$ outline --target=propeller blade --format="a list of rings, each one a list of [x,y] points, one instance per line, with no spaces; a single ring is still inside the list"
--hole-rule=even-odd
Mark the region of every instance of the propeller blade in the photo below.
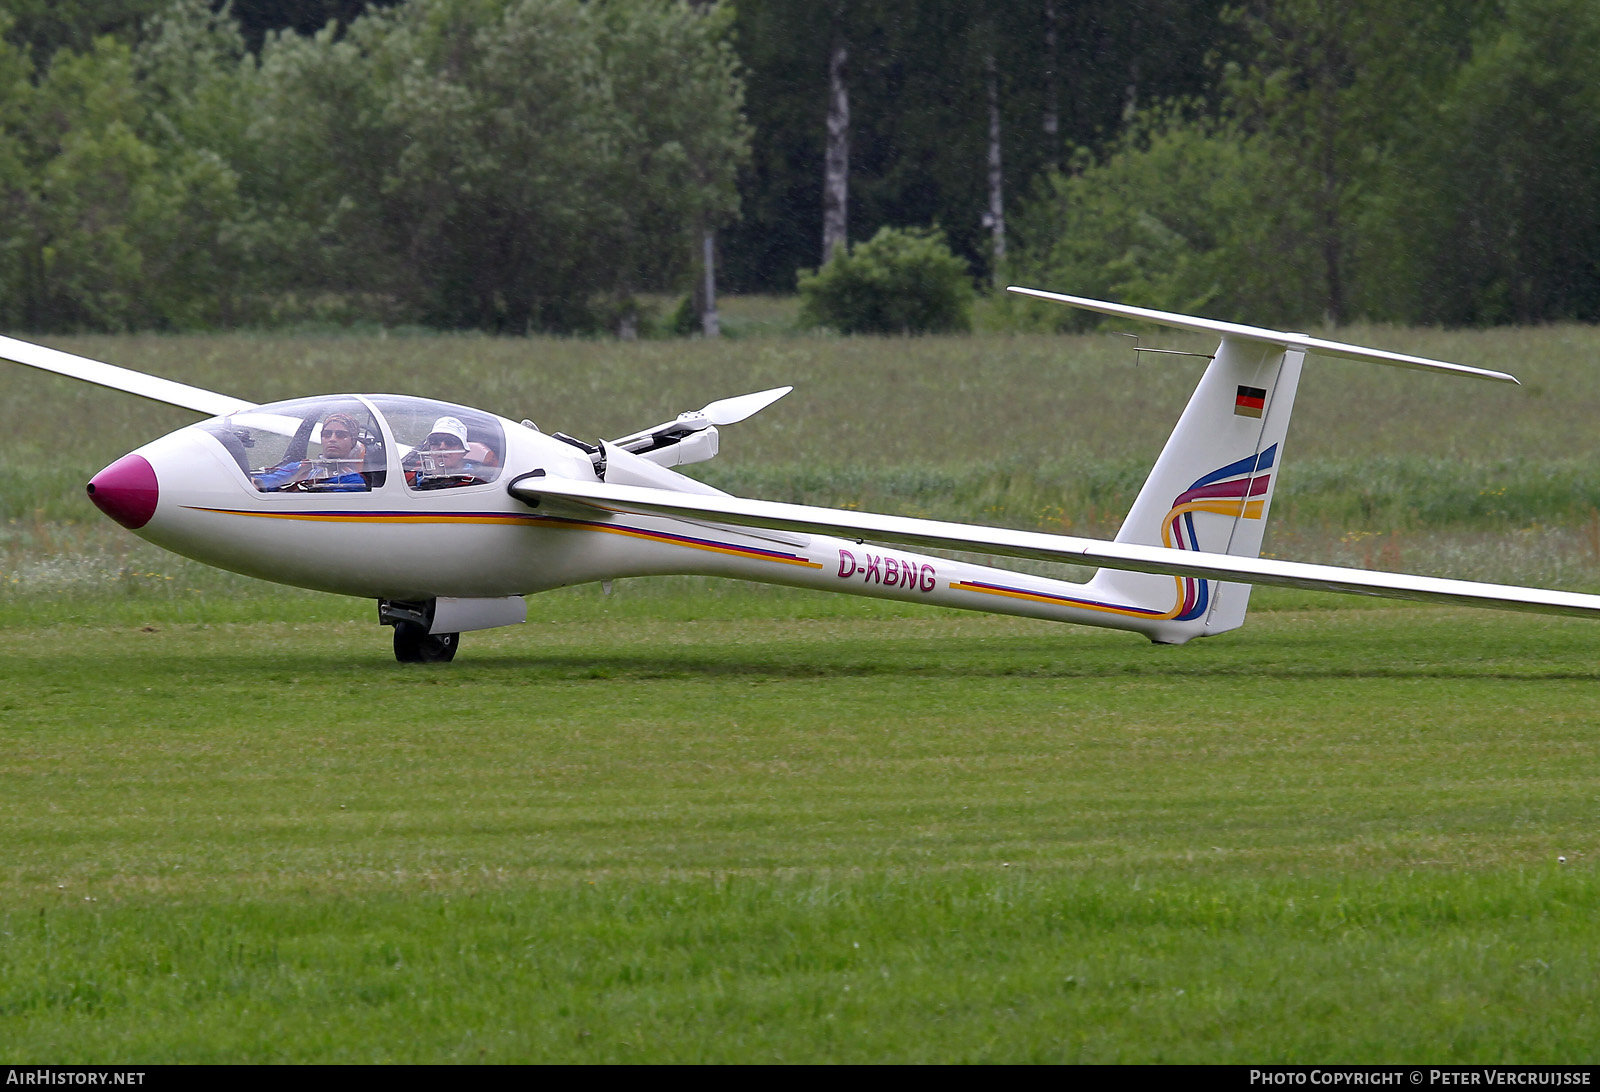
[[[650,450],[672,441],[662,439],[668,437],[680,437],[712,427],[735,423],[746,419],[791,392],[791,385],[714,401],[700,410],[683,412],[675,419],[608,442],[631,452]]]
[[[793,386],[785,386],[714,401],[699,411],[711,424],[719,426],[737,423],[753,415],[785,396],[793,390]]]

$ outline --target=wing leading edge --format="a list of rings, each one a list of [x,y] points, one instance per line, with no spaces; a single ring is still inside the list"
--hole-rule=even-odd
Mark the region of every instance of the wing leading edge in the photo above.
[[[208,416],[221,416],[243,409],[254,408],[255,404],[246,400],[165,379],[7,337],[0,337],[0,358],[202,413]]]
[[[722,524],[768,528],[1101,567],[1133,571],[1520,611],[1600,619],[1600,595],[1214,554],[913,518],[739,498],[668,492],[664,490],[540,477],[522,479],[509,487],[513,495],[535,507],[543,498],[576,502],[611,512],[703,520]]]

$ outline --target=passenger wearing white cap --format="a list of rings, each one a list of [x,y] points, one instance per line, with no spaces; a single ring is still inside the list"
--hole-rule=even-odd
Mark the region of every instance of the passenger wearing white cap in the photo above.
[[[416,489],[434,489],[476,484],[486,478],[478,473],[480,467],[492,464],[492,455],[483,444],[469,444],[466,426],[455,416],[438,417],[420,448],[421,457],[415,470],[407,473],[408,482]]]
[[[446,416],[437,419],[423,445],[424,449],[440,452],[436,457],[443,465],[450,466],[459,464],[467,455],[467,430],[459,419],[452,416]]]

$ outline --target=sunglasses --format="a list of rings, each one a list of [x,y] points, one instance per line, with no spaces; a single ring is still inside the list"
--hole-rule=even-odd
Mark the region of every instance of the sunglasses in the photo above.
[[[459,441],[452,437],[437,439],[430,437],[424,443],[424,448],[431,450],[464,450]]]
[[[322,434],[324,439],[331,437],[337,439],[346,439],[350,438],[352,434],[346,430],[333,430],[323,429]]]

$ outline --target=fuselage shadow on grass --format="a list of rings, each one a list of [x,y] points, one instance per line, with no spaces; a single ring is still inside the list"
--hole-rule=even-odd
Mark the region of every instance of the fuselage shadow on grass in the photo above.
[[[1236,661],[1179,662],[1173,658],[1082,662],[1052,659],[1053,653],[1040,649],[1019,649],[1014,657],[992,658],[980,663],[954,664],[946,654],[921,661],[901,655],[784,661],[738,656],[703,656],[688,654],[558,654],[506,657],[460,664],[460,668],[494,675],[508,669],[529,678],[572,680],[604,678],[626,679],[739,677],[790,680],[857,677],[1073,679],[1202,679],[1235,678],[1243,680],[1374,679],[1429,679],[1600,682],[1600,670],[1486,668],[1468,663],[1337,665],[1311,663]],[[388,674],[394,665],[378,665]]]
[[[487,648],[467,651],[458,663],[462,669],[498,673],[501,668],[551,678],[727,677],[801,679],[833,677],[1107,679],[1407,679],[1600,681],[1600,660],[1594,659],[1590,626],[1579,620],[1388,604],[1372,609],[1266,613],[1257,624],[1213,640],[1181,646],[1153,645],[1130,635],[1016,619],[1026,632],[999,632],[1007,623],[948,613],[949,630],[897,636],[874,628],[861,637],[790,634],[778,629],[755,636],[706,628],[693,644],[674,647],[607,647],[601,634],[594,644],[539,648],[535,635],[509,637]]]
[[[266,686],[301,680],[385,685],[424,679],[435,685],[517,685],[602,679],[729,679],[786,681],[837,678],[925,679],[1196,680],[1426,679],[1536,681],[1600,681],[1590,627],[1581,621],[1395,605],[1372,610],[1267,611],[1244,630],[1185,647],[1153,645],[1132,636],[1031,621],[962,614],[770,619],[742,617],[675,623],[668,611],[649,610],[636,617],[608,618],[467,635],[455,666],[396,664],[363,623],[353,620],[308,630],[297,625],[268,636],[260,628],[163,623],[135,630],[109,648],[94,639],[36,643],[37,637],[15,643],[8,654],[12,670],[60,675],[75,659],[108,656],[138,674],[171,680],[249,681]]]
[[[539,648],[535,640],[500,639],[491,647],[468,648],[454,665],[459,679],[432,666],[389,663],[376,648],[342,665],[365,679],[439,676],[454,683],[704,678],[788,681],[831,678],[1112,680],[1132,678],[1186,680],[1432,679],[1534,681],[1600,681],[1600,665],[1575,664],[1571,650],[1531,648],[1525,637],[1469,641],[1458,645],[1403,631],[1364,641],[1347,633],[1321,634],[1259,633],[1185,647],[1150,645],[1136,639],[1105,638],[1064,631],[1061,636],[988,636],[976,641],[963,634],[914,638],[730,640],[712,631],[685,648],[608,647],[603,635],[590,645]],[[302,674],[308,666],[289,655],[274,657],[273,674]],[[262,670],[261,660],[241,660],[240,669]],[[180,670],[207,670],[200,662]]]

